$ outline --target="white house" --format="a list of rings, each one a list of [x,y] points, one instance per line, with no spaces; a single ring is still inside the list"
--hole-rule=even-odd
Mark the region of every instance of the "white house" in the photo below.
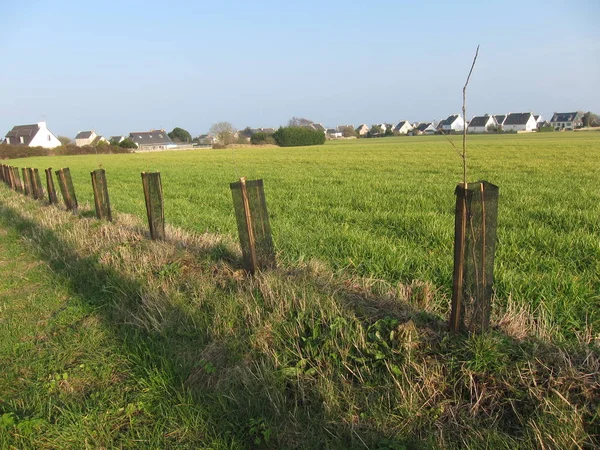
[[[497,123],[494,117],[487,114],[483,116],[477,116],[473,118],[469,123],[467,130],[472,133],[483,133],[487,132],[491,129],[497,125]]]
[[[369,127],[365,124],[360,124],[356,129],[356,130],[360,137],[361,136],[365,136],[369,131]]]
[[[163,150],[177,147],[177,145],[173,142],[165,131],[166,130],[152,130],[148,132],[136,132],[130,133],[129,138],[131,138],[140,150]]]
[[[20,145],[32,147],[41,147],[50,149],[60,146],[61,143],[58,139],[47,127],[46,122],[38,122],[37,124],[14,126],[12,130],[7,133],[5,137],[5,144]]]
[[[397,134],[407,134],[411,131],[412,131],[414,127],[412,126],[410,122],[406,121],[400,121],[394,128],[394,133]]]
[[[424,123],[420,123],[417,127],[414,128],[417,130],[417,134],[422,134],[431,135],[435,134],[436,130],[436,128],[432,122],[422,122]]]
[[[508,114],[503,124],[503,131],[529,132],[537,131],[537,124],[533,114],[530,112],[528,113],[512,113]]]
[[[343,132],[338,130],[339,129],[328,129],[327,128],[326,133],[327,138],[332,139],[339,139],[343,137]]]
[[[442,131],[445,133],[463,131],[465,126],[464,120],[459,113],[456,115],[451,115],[446,119],[441,121],[438,125],[437,129]]]
[[[554,113],[552,117],[550,122],[553,127],[557,130],[572,130],[579,127],[583,127],[583,114],[580,112],[571,112],[569,113]]]
[[[496,122],[497,126],[499,126],[499,127],[501,130],[506,119],[506,117],[511,113],[507,113],[509,114],[495,115],[493,116]]]
[[[102,136],[97,135],[95,131],[81,131],[76,135],[75,140],[76,146],[81,147],[88,145],[96,145],[102,141],[108,143],[108,140]]]

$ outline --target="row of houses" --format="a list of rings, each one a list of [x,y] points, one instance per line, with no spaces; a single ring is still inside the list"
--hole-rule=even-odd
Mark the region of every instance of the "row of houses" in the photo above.
[[[75,137],[75,144],[80,147],[87,146],[94,146],[103,142],[117,145],[127,138],[131,139],[139,150],[159,150],[176,148],[178,145],[172,141],[167,132],[160,130],[153,130],[146,132],[133,132],[127,136],[111,136],[109,140],[98,134],[94,130],[80,131]],[[48,129],[46,122],[39,122],[36,124],[14,126],[5,136],[3,143],[13,145],[20,145],[32,147],[41,147],[50,149],[62,145],[59,139],[53,132]]]
[[[382,123],[377,125],[378,133],[384,134],[391,131],[393,134],[406,135],[462,132],[466,126],[469,133],[483,133],[495,131],[516,132],[533,132],[544,127],[551,127],[557,130],[573,130],[583,126],[583,112],[554,113],[549,123],[540,115],[536,115],[531,112],[476,116],[466,123],[460,114],[454,114],[441,121],[413,123],[404,120],[395,125]],[[139,150],[164,150],[177,148],[178,144],[172,141],[164,129],[143,132],[133,132],[126,136],[111,136],[109,140],[92,130],[80,131],[75,138],[76,146],[96,145],[102,142],[118,144],[127,138],[131,139]],[[5,136],[3,143],[8,144],[35,147],[54,148],[62,145],[57,136],[48,129],[46,122],[39,122],[35,124],[14,126]],[[320,124],[314,123],[306,126],[324,133],[331,139],[343,138],[345,132],[353,127],[346,125],[342,125],[335,128],[327,128]],[[257,132],[274,133],[274,128],[249,128],[240,132],[248,137]],[[361,123],[354,131],[359,136],[366,136],[373,128]],[[216,138],[207,134],[199,137],[199,144],[210,145],[216,143]]]
[[[141,150],[163,150],[175,148],[179,146],[172,140],[164,129],[158,129],[145,132],[133,132],[126,136],[122,135],[112,136],[108,139],[97,134],[94,130],[88,131],[82,131],[77,134],[75,138],[76,145],[80,147],[90,145],[94,146],[102,142],[110,143],[116,146],[128,138]]]
[[[551,127],[558,131],[563,130],[572,130],[583,126],[583,112],[555,113],[548,123],[541,115],[537,115],[531,112],[511,113],[505,114],[476,116],[466,123],[461,114],[454,114],[438,122],[418,122],[414,123],[404,120],[395,125],[383,123],[374,125],[378,131],[375,135],[390,132],[397,135],[415,135],[458,132],[463,132],[466,125],[468,133],[482,133],[502,131],[507,132],[534,132],[545,127]],[[333,139],[342,137],[342,132],[347,126],[343,125],[333,129],[327,129],[326,133],[328,137]],[[358,136],[367,136],[374,127],[362,124],[355,129]],[[316,129],[323,128],[320,124],[312,124]]]

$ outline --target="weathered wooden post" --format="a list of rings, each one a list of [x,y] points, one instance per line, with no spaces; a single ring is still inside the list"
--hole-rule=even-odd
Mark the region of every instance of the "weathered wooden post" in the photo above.
[[[11,167],[12,181],[12,186],[15,191],[20,192],[24,192],[24,184],[20,177],[19,171],[18,167],[13,166]]]
[[[29,190],[30,196],[34,198],[35,199],[37,199],[37,195],[33,168],[27,168],[27,172],[29,184]]]
[[[98,169],[91,172],[92,183],[97,219],[105,219],[112,222],[112,217],[105,173],[105,169]]]
[[[499,187],[484,181],[473,183],[459,184],[456,189],[454,261],[452,304],[450,319],[450,329],[454,331],[485,332],[489,327],[493,281],[494,258],[495,252]]]
[[[44,191],[40,176],[39,171],[37,168],[33,168],[33,177],[35,189],[35,198],[41,201],[44,197]]]
[[[143,171],[141,175],[143,185],[145,200],[151,238],[154,240],[165,240],[165,228],[162,186],[160,172],[148,173]]]
[[[27,196],[31,195],[31,189],[30,191],[31,185],[29,179],[29,172],[27,168],[23,168],[21,169],[22,173],[23,187],[23,191]]]
[[[0,166],[0,179],[2,182],[6,182],[5,171],[5,166],[6,165],[2,164]]]
[[[34,169],[32,168],[27,168],[28,174],[29,188],[30,196],[34,198],[35,199],[37,199],[36,187],[35,180]]]
[[[9,166],[7,167],[8,185],[14,190],[16,190],[16,186],[15,188],[16,183],[14,179],[14,173],[13,166]]]
[[[252,274],[267,268],[275,267],[276,263],[263,185],[263,180],[247,180],[240,177],[240,182],[230,183],[243,258],[244,268]]]
[[[76,213],[78,208],[78,205],[73,184],[69,168],[62,168],[55,172],[58,180],[61,193],[67,210],[70,210]]]
[[[59,202],[58,201],[52,175],[52,168],[49,168],[45,169],[47,185],[48,198],[49,204],[56,204]]]
[[[40,199],[43,197],[43,193],[41,197],[40,198],[39,191],[39,190],[36,178],[36,170],[38,169],[31,168],[27,168],[29,184],[29,188],[30,194],[35,200]]]

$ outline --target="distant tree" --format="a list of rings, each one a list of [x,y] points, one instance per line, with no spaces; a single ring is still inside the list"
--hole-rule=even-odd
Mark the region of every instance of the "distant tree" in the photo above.
[[[584,114],[582,120],[584,128],[585,127],[593,127],[600,126],[600,116],[591,112],[592,111],[589,111]]]
[[[134,141],[130,138],[126,138],[117,145],[123,148],[127,148],[132,149],[137,148],[137,146]]]
[[[349,125],[350,126],[343,126],[341,130],[344,137],[351,137],[356,136],[356,132],[353,126]]]
[[[178,127],[176,127],[169,133],[168,134],[169,138],[177,142],[191,142],[192,140],[191,134],[186,130]]]
[[[252,129],[248,126],[238,133],[245,138],[251,138],[252,134]]]
[[[231,144],[235,142],[236,130],[231,123],[227,122],[219,122],[212,125],[209,131],[210,134],[214,135],[217,139],[219,144],[225,145]]]
[[[394,128],[392,124],[387,124],[386,127],[386,129],[384,133],[384,136],[388,137],[390,136],[394,136],[394,132],[393,128]]]
[[[382,129],[380,125],[373,125],[367,134],[367,137],[376,137],[381,135],[383,130]]]
[[[288,127],[302,127],[310,125],[314,123],[312,120],[309,120],[304,118],[292,117],[288,122]]]
[[[62,143],[60,144],[64,146],[68,145],[73,144],[73,140],[68,137],[64,136],[58,136],[58,140]]]

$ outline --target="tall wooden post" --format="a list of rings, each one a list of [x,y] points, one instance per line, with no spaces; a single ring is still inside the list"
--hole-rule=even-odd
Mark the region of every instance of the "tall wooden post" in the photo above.
[[[276,267],[275,257],[262,180],[248,180],[241,178],[239,182],[230,184],[232,194],[244,264],[245,269],[252,274],[267,268]]]
[[[141,174],[148,220],[151,237],[154,240],[165,240],[165,227],[162,186],[160,172],[151,173],[143,172]]]
[[[462,317],[463,290],[464,268],[464,262],[467,213],[466,198],[467,190],[465,185],[461,188],[459,184],[456,189],[455,226],[454,259],[453,284],[450,323],[450,331],[457,332],[461,329]]]
[[[11,168],[13,188],[15,190],[18,192],[24,192],[25,188],[24,183],[21,179],[18,167],[12,166]]]
[[[35,199],[37,199],[37,188],[35,178],[35,173],[33,168],[27,168],[28,171],[30,195]]]
[[[76,213],[78,208],[78,205],[72,180],[69,168],[63,168],[55,172],[58,180],[61,193],[67,210],[70,210]]]
[[[256,248],[256,242],[254,234],[251,211],[250,212],[250,207],[246,182],[246,178],[242,177],[240,180],[240,186],[244,211],[246,228],[248,238],[250,262],[251,264],[250,271],[253,275],[258,269],[258,264]]]
[[[23,189],[24,193],[28,196],[32,194],[31,191],[31,185],[29,179],[29,172],[28,168],[23,168],[21,169],[22,173],[23,185]]]
[[[33,168],[33,177],[35,189],[35,198],[41,201],[44,197],[44,191],[40,176],[39,171],[37,168]]]
[[[456,186],[456,195],[455,240],[452,304],[450,319],[450,329],[454,331],[485,332],[489,327],[492,294],[498,206],[498,187],[485,181]]]
[[[92,183],[97,219],[105,219],[112,222],[112,217],[105,173],[105,169],[98,169],[91,172]]]
[[[48,198],[49,204],[57,204],[58,202],[57,196],[53,180],[52,169],[53,168],[48,168],[46,169],[45,169],[47,185]]]

